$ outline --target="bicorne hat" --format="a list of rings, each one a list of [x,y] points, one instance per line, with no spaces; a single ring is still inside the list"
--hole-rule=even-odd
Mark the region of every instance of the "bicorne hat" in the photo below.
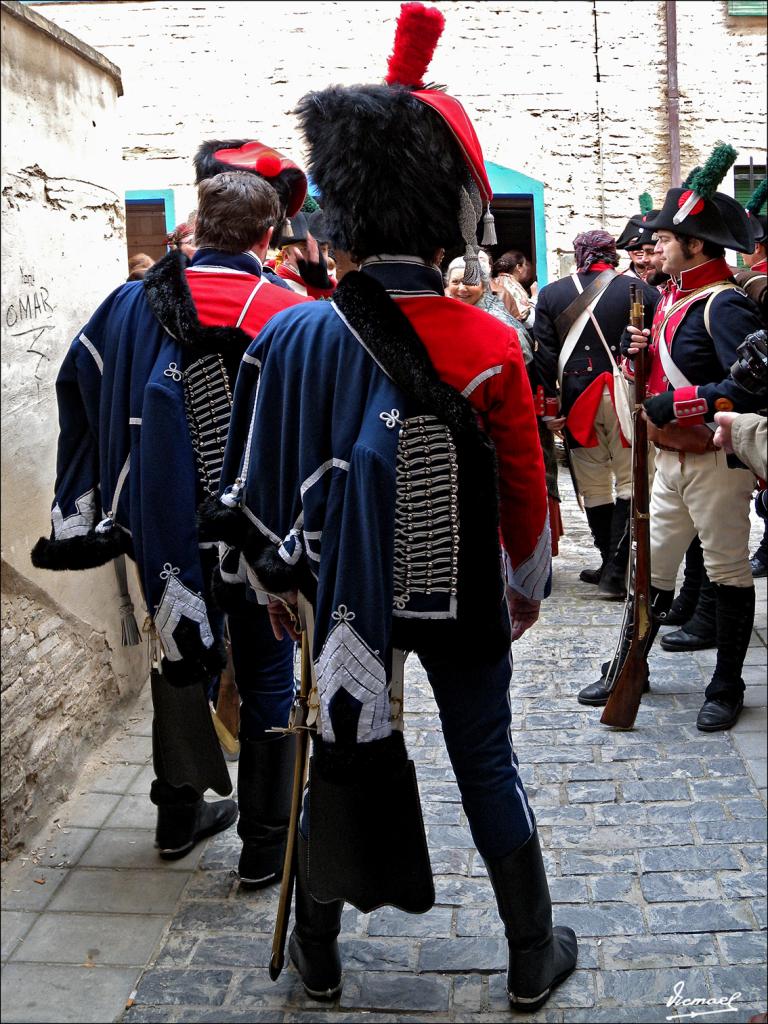
[[[423,81],[445,22],[441,12],[414,2],[402,4],[385,85],[334,86],[303,96],[296,111],[309,148],[308,170],[317,187],[330,239],[337,248],[353,251],[359,259],[377,253],[417,254],[426,257],[442,247],[452,248],[464,243],[467,268],[464,280],[479,279],[477,223],[484,220],[483,244],[495,244],[495,234],[489,207],[492,194],[479,141],[463,105],[444,91]]]
[[[276,247],[279,248],[307,240],[308,228],[308,218],[303,212],[298,212],[284,221],[280,233],[272,244]]]
[[[203,142],[194,158],[197,185],[201,181],[224,171],[241,170],[257,174],[269,182],[279,195],[287,216],[291,217],[300,210],[307,194],[307,178],[299,166],[274,149],[254,140],[237,139],[224,141],[214,140]]]
[[[659,211],[652,208],[653,204],[651,197],[648,193],[644,193],[639,197],[640,217],[644,225],[638,227],[635,221],[639,215],[636,215],[628,221],[623,231],[616,241],[616,248],[626,250],[640,249],[644,245],[654,245],[653,232],[644,227],[646,221],[658,215]]]
[[[734,198],[715,190],[737,158],[737,151],[727,144],[719,143],[704,165],[695,169],[682,187],[669,189],[662,208],[655,217],[644,222],[635,216],[631,222],[652,232],[665,230],[680,236],[696,238],[740,252],[752,253],[755,240],[746,211]]]
[[[655,217],[644,220],[639,215],[630,222],[652,234],[662,229],[681,236],[696,238],[743,253],[751,253],[754,249],[755,240],[746,211],[735,199],[722,193],[716,193],[710,199],[699,199],[681,223],[675,223],[674,217],[691,196],[690,190],[679,188],[669,189],[662,208]]]

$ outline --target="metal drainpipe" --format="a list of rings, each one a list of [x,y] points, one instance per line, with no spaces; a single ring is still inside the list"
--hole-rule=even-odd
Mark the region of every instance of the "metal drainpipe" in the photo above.
[[[596,0],[592,0],[596,84],[596,89],[595,93],[596,101],[598,158],[598,169],[600,185],[600,222],[601,228],[605,228],[606,213],[604,167],[604,152],[603,131],[600,89],[601,75],[599,65],[599,45]]]
[[[671,187],[678,187],[681,182],[679,111],[677,21],[676,0],[665,0],[666,30],[667,95],[667,107],[669,146],[670,150],[669,161]]]

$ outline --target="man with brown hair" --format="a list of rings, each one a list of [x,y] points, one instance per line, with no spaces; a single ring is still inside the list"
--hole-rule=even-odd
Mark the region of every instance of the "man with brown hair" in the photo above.
[[[274,313],[307,300],[264,280],[262,266],[275,226],[302,206],[307,180],[296,164],[253,141],[244,159],[241,150],[216,151],[218,166],[200,177],[195,253],[191,261],[175,248],[149,270],[143,281],[125,284],[108,297],[73,341],[57,380],[61,428],[51,539],[41,538],[31,555],[35,565],[53,569],[85,569],[124,555],[134,558],[151,624],[158,668],[153,673],[153,751],[156,776],[149,796],[158,808],[156,843],[164,860],[184,856],[199,839],[230,826],[238,815],[232,800],[206,804],[201,794],[210,787],[225,796],[232,788],[204,694],[225,665],[225,616],[213,601],[213,588],[224,607],[238,689],[243,700],[239,771],[240,833],[245,843],[240,862],[241,879],[256,886],[275,881],[282,861],[291,756],[290,741],[267,733],[269,727],[285,725],[293,697],[292,644],[274,639],[265,608],[246,601],[237,565],[214,584],[212,578],[218,547],[197,525],[198,507],[218,490],[236,375],[247,345]],[[227,169],[226,159],[253,161],[253,168]]]

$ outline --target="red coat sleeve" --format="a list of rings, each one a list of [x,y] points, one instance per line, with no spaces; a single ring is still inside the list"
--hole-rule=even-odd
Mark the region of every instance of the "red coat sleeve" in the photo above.
[[[501,371],[490,377],[471,394],[470,400],[482,413],[485,425],[496,446],[498,466],[501,534],[508,559],[507,580],[512,587],[529,598],[540,599],[548,595],[551,575],[551,552],[545,472],[532,396],[519,344],[514,331],[510,327],[510,340]]]

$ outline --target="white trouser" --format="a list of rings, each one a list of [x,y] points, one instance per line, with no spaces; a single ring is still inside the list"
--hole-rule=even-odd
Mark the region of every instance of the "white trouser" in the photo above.
[[[631,449],[622,447],[618,420],[609,392],[606,386],[594,422],[595,431],[598,441],[597,446],[589,448],[573,447],[570,452],[575,476],[586,508],[613,503],[615,485],[615,497],[629,499],[632,492],[632,478]]]
[[[754,486],[754,475],[747,469],[728,469],[725,452],[720,451],[699,455],[658,450],[656,456],[656,468],[650,504],[651,577],[653,585],[663,590],[674,590],[678,570],[687,549],[696,534],[700,537],[706,569],[711,582],[741,587],[754,586],[749,563],[750,499]]]

